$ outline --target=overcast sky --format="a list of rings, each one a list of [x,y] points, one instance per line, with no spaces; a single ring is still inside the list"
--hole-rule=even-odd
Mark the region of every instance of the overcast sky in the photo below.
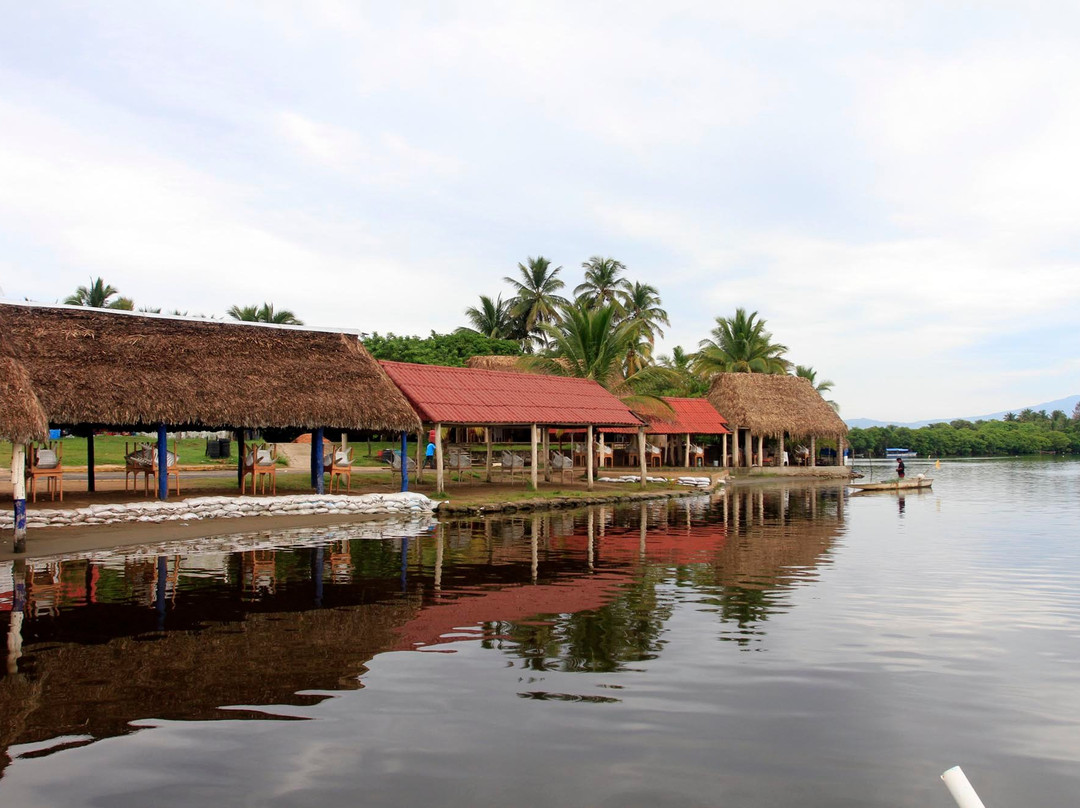
[[[560,264],[569,288],[581,282],[581,263],[596,253],[622,260],[631,278],[656,285],[673,322],[660,348],[693,347],[738,306],[758,311],[791,358],[833,380],[843,416],[899,421],[982,414],[1080,393],[1080,35],[1080,12],[1074,3],[821,2],[507,3],[212,2],[64,4],[0,0],[0,287],[5,298],[56,302],[99,275],[140,305],[222,316],[231,304],[275,303],[314,325],[421,334],[454,330],[481,294],[508,292],[501,279],[532,255]]]

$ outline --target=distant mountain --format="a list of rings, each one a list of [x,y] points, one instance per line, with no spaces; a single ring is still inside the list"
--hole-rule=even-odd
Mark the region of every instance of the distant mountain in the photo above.
[[[865,418],[845,419],[845,423],[851,428],[865,428],[877,426],[901,426],[911,428],[917,428],[934,423],[949,422],[953,420],[965,420],[973,422],[981,420],[1001,420],[1009,412],[1018,413],[1025,409],[1030,409],[1037,412],[1043,410],[1049,413],[1060,409],[1070,416],[1080,399],[1080,394],[1052,401],[979,416],[965,416],[933,419],[911,422],[888,422]]]

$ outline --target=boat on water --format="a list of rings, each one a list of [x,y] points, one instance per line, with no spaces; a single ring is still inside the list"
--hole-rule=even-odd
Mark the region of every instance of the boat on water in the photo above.
[[[857,483],[849,483],[848,487],[864,491],[892,491],[931,488],[933,479],[920,475],[913,477],[879,482]]]
[[[911,450],[906,448],[886,448],[885,453],[885,457],[888,459],[905,458],[912,458],[917,457],[917,452]]]

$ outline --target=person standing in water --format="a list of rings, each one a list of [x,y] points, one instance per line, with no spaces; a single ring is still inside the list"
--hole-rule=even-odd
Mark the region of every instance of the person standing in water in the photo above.
[[[898,478],[903,479],[905,476],[905,466],[902,458],[897,458],[897,472]]]

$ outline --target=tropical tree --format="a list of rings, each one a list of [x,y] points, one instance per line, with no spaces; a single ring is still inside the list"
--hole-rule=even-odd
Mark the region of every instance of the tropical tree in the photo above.
[[[291,310],[275,310],[273,304],[264,302],[261,306],[254,305],[241,307],[234,305],[227,312],[230,317],[240,321],[280,324],[303,325],[302,321],[297,318]]]
[[[615,305],[589,306],[584,300],[562,307],[558,323],[542,323],[549,347],[543,356],[532,357],[528,364],[539,370],[555,375],[593,379],[621,399],[630,408],[640,412],[670,413],[670,407],[654,394],[644,391],[670,378],[666,369],[651,365],[628,371],[625,360],[635,340],[634,326],[626,321],[620,321]]]
[[[837,402],[825,398],[825,394],[829,392],[833,387],[835,383],[830,380],[817,381],[817,373],[812,367],[808,366],[796,365],[794,371],[794,375],[809,380],[815,390],[834,410],[839,411],[839,406]]]
[[[534,339],[542,345],[546,345],[547,334],[541,326],[557,322],[560,307],[568,305],[568,301],[556,293],[566,285],[558,277],[563,267],[551,268],[551,262],[542,256],[529,257],[526,264],[518,263],[519,279],[508,276],[503,278],[515,289],[515,296],[511,302],[511,311],[514,316],[523,318],[526,335]]]
[[[657,334],[662,337],[664,333],[659,324],[670,325],[667,313],[661,306],[661,299],[656,288],[648,284],[636,282],[628,286],[622,306],[624,322],[628,323],[634,336],[634,340],[627,357],[628,372],[633,373],[642,368],[651,358]]]
[[[457,332],[475,332],[494,339],[521,339],[525,337],[522,319],[512,313],[512,301],[503,301],[501,294],[494,301],[488,296],[480,295],[480,307],[469,307],[464,311],[472,327],[458,327]]]
[[[657,363],[672,374],[673,382],[657,393],[661,395],[669,395],[687,397],[703,397],[708,391],[708,382],[700,376],[693,372],[693,355],[688,353],[680,346],[674,346],[671,357],[661,356]]]
[[[129,298],[119,296],[119,291],[114,287],[104,282],[102,277],[92,278],[90,286],[79,286],[74,294],[65,299],[65,304],[100,308],[107,308],[130,311],[134,309],[134,302]]]
[[[589,305],[596,306],[610,304],[620,308],[624,297],[629,293],[630,286],[628,281],[620,277],[626,270],[625,265],[614,258],[598,256],[593,256],[581,265],[585,269],[584,282],[575,287],[574,295]]]
[[[748,315],[745,309],[738,307],[734,317],[716,317],[717,326],[711,331],[712,338],[701,340],[694,364],[696,371],[706,376],[724,372],[750,372],[779,374],[788,372],[789,362],[782,357],[787,350],[786,346],[772,341],[772,334],[765,327],[765,321],[755,312]]]

